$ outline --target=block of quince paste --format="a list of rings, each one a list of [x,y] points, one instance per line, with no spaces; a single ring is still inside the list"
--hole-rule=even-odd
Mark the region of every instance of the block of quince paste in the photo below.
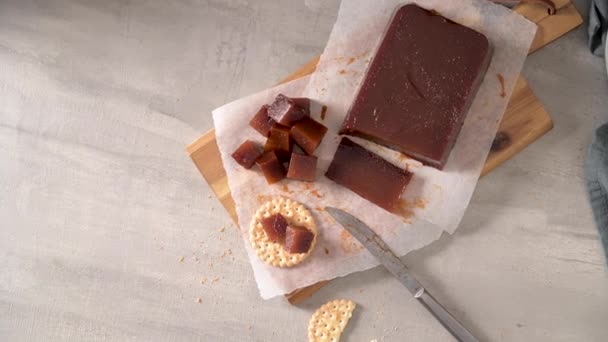
[[[309,155],[313,154],[316,149],[320,144],[327,131],[327,127],[321,124],[309,117],[305,117],[294,125],[291,129],[291,136],[298,146],[299,146]]]
[[[316,224],[313,217],[309,211],[300,203],[286,198],[280,197],[271,200],[262,204],[255,213],[250,224],[249,237],[253,248],[256,254],[261,260],[270,265],[278,267],[292,267],[304,261],[312,252],[316,243],[318,233]],[[310,246],[307,253],[289,253],[280,242],[274,242],[269,239],[262,227],[262,220],[276,214],[282,215],[288,223],[288,225],[299,226],[306,228],[315,235]]]
[[[395,211],[398,207],[400,198],[411,178],[411,173],[392,164],[381,157],[347,138],[343,138],[326,173],[326,177],[347,188],[371,202],[391,212]]]
[[[304,227],[300,226],[292,225],[288,225],[286,231],[285,238],[285,242],[284,246],[286,251],[290,253],[304,253],[308,252],[311,246],[315,236],[311,231]]]
[[[306,111],[299,106],[294,100],[280,93],[275,99],[273,103],[269,106],[268,111],[268,115],[274,120],[278,123],[285,126],[292,126],[296,122],[300,120],[306,116]]]
[[[308,336],[309,342],[338,342],[342,333],[351,317],[356,305],[353,301],[341,299],[343,300],[334,300],[326,303],[319,308],[312,316],[309,322],[308,329]]]
[[[409,4],[399,8],[394,15],[343,123],[340,133],[362,137],[402,152],[428,165],[442,169],[456,141],[470,107],[481,84],[491,59],[492,51],[488,39],[482,34],[472,29],[449,20],[434,12]]]
[[[287,162],[289,161],[293,146],[293,140],[290,135],[290,128],[277,124],[276,124],[271,128],[269,136],[265,144],[264,148],[264,152],[275,151],[278,158],[283,162]]]
[[[272,184],[284,179],[286,175],[286,171],[284,167],[277,157],[275,151],[270,151],[264,153],[261,157],[256,160],[256,164],[260,167],[266,180],[268,184]]]
[[[250,169],[254,165],[256,160],[263,154],[263,148],[258,144],[250,140],[248,140],[243,143],[233,152],[231,156],[235,159],[235,161],[245,168]]]
[[[268,116],[268,105],[263,105],[250,121],[248,124],[262,135],[266,137],[269,135],[271,127],[275,124],[274,120]]]
[[[315,180],[317,160],[317,157],[308,155],[299,154],[295,152],[291,154],[287,176],[287,178],[297,180],[303,181],[307,181],[311,182]]]
[[[280,214],[275,214],[268,217],[264,217],[260,221],[265,232],[269,240],[275,242],[284,242],[285,238],[286,231],[288,224],[284,217]]]

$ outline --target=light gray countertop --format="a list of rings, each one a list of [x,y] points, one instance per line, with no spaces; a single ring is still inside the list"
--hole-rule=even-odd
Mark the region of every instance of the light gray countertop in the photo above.
[[[237,230],[183,150],[187,144],[212,127],[210,110],[226,102],[270,86],[322,51],[336,14],[338,1],[306,0],[154,1],[48,1],[2,0],[0,10],[0,341],[40,340],[53,341],[113,340],[166,341],[305,341],[309,315],[326,300],[344,297],[360,304],[344,336],[350,341],[451,341],[451,337],[387,272],[379,268],[337,279],[300,307],[289,306],[283,298],[261,301]],[[608,120],[608,84],[603,59],[591,55],[586,47],[584,26],[529,57],[523,73],[554,119],[555,129],[481,181],[458,231],[406,257],[406,262],[429,290],[484,341],[608,341],[608,273],[585,193],[583,165],[594,127]],[[577,7],[585,13],[589,2],[577,1]]]

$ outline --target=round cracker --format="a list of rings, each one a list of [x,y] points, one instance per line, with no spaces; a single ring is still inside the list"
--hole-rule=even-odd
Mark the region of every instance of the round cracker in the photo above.
[[[341,299],[328,302],[321,306],[311,317],[308,327],[308,336],[309,342],[338,342],[341,334],[352,315],[356,305],[353,301]]]
[[[249,232],[251,244],[259,258],[267,264],[278,267],[292,267],[304,261],[310,254],[316,243],[318,233],[316,224],[310,212],[300,203],[283,197],[279,197],[265,203],[257,210],[252,219]],[[277,242],[270,241],[262,227],[261,219],[276,214],[281,214],[290,225],[303,226],[315,234],[309,250],[305,253],[288,253],[281,244]]]

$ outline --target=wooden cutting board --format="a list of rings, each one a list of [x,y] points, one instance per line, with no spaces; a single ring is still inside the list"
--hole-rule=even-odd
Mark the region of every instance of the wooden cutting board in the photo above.
[[[552,120],[523,78],[519,77],[500,126],[491,151],[483,168],[482,175],[486,174],[510,158],[547,132],[553,127]],[[227,179],[216,142],[214,130],[210,130],[187,147],[187,151],[196,166],[234,221],[238,223],[235,206],[228,186]],[[541,6],[529,4],[519,4],[514,10],[525,16],[530,20],[536,22],[539,27],[537,34],[531,48],[530,53],[558,38],[582,23],[582,19],[574,6],[567,0],[555,1],[558,9],[555,15],[549,16],[545,8]],[[307,298],[328,282],[324,281],[295,291],[285,296],[291,304],[296,304]],[[284,79],[282,83],[313,73],[319,58],[315,58],[301,68]]]

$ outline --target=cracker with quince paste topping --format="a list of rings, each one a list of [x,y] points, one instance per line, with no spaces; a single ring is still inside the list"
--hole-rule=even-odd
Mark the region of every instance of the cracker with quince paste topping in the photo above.
[[[335,300],[324,304],[312,315],[308,327],[308,336],[309,342],[338,342],[341,334],[346,326],[356,306],[356,305],[353,301],[341,299],[343,300]]]
[[[310,212],[300,203],[286,198],[278,197],[265,203],[257,210],[252,219],[249,232],[250,241],[258,257],[267,264],[278,267],[292,267],[304,261],[310,254],[316,243],[318,233],[316,224]],[[262,226],[261,219],[280,213],[290,225],[305,227],[313,233],[314,237],[309,249],[306,253],[288,253],[279,242],[274,242],[269,239]]]

